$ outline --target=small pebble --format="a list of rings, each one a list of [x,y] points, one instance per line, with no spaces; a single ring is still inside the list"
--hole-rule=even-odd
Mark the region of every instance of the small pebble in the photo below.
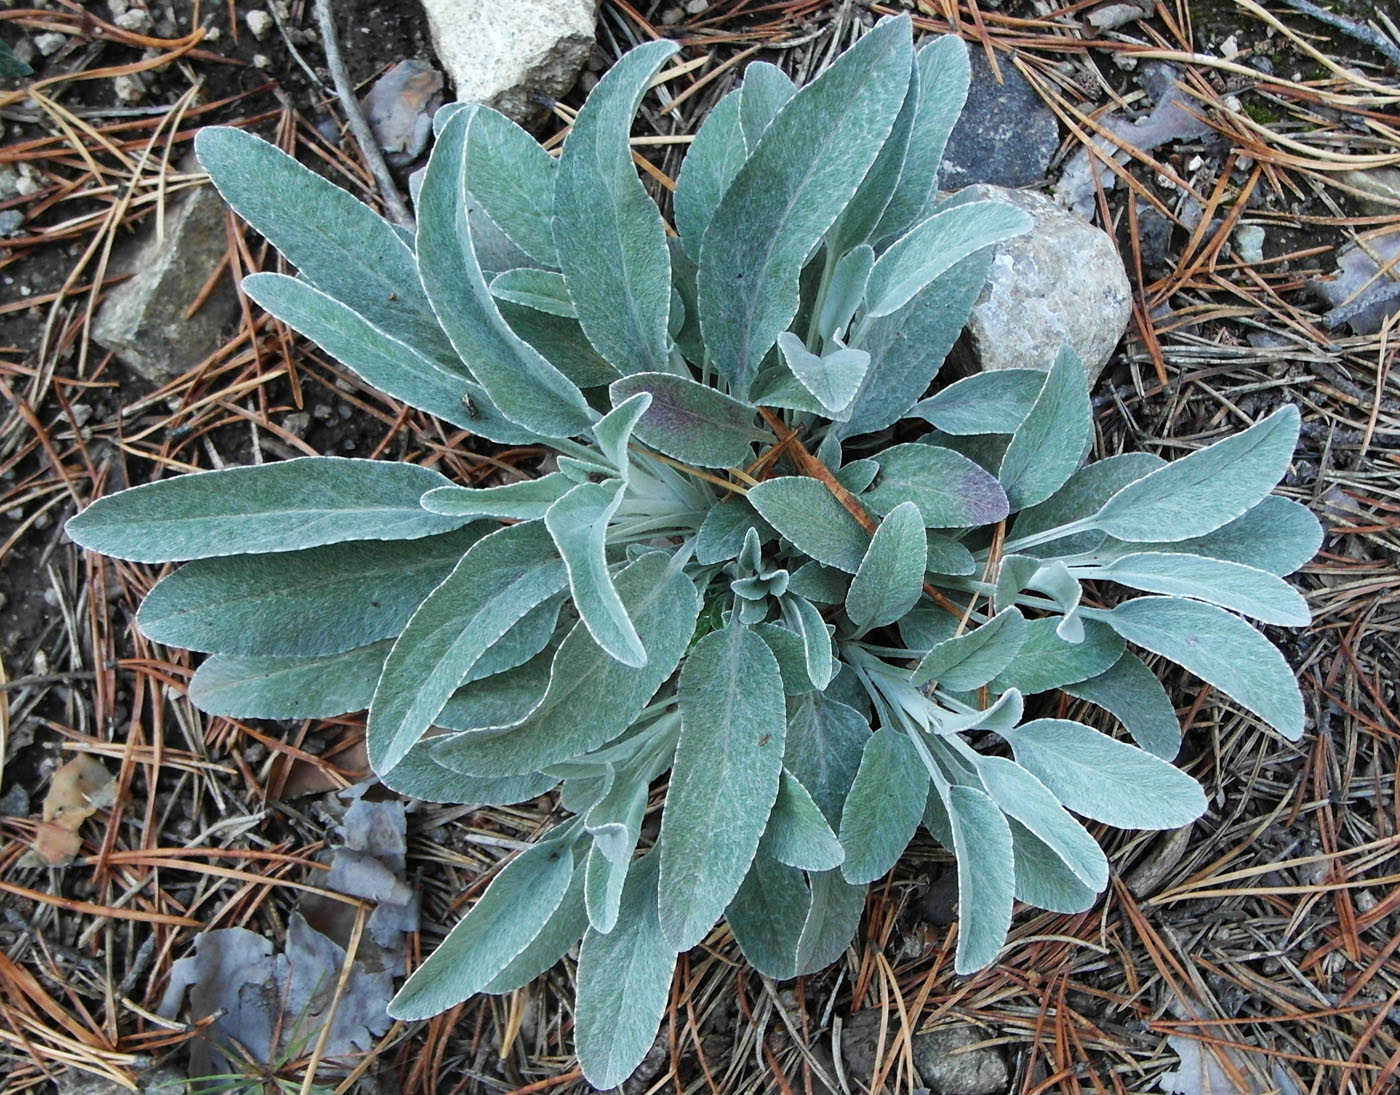
[[[693,15],[698,15],[709,9],[709,0],[690,0],[685,6],[686,13]]]
[[[1233,235],[1240,259],[1246,264],[1255,265],[1262,263],[1264,257],[1263,250],[1266,234],[1263,227],[1256,225],[1243,225],[1236,229]]]
[[[25,217],[21,211],[16,209],[0,211],[0,237],[7,237],[18,234],[22,229]]]
[[[255,54],[251,60],[252,65],[257,68],[266,70],[271,68],[272,62],[268,56],[261,54]]]
[[[1232,61],[1239,55],[1240,51],[1236,36],[1232,34],[1222,41],[1219,48],[1223,58],[1228,61]]]
[[[684,12],[679,8],[668,8],[661,14],[661,24],[664,26],[674,26],[681,22]]]
[[[117,99],[121,102],[129,105],[138,103],[145,97],[146,91],[145,86],[138,75],[120,75],[113,78],[113,84]]]
[[[247,12],[245,16],[245,21],[249,29],[256,39],[260,41],[265,40],[274,26],[274,20],[268,12],[260,9],[254,9]]]
[[[139,35],[145,35],[149,33],[154,25],[150,13],[141,8],[132,8],[115,17],[114,22],[121,28]]]
[[[34,36],[34,44],[43,56],[51,56],[64,46],[68,40],[67,35],[56,33],[45,33]]]

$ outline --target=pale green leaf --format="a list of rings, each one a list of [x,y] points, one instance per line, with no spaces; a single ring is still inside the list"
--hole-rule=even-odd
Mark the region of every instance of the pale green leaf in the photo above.
[[[594,437],[604,458],[618,473],[625,483],[629,478],[630,462],[628,450],[632,435],[640,419],[653,401],[649,393],[640,392],[619,403],[593,427]]]
[[[1026,417],[1045,384],[1046,374],[1041,369],[1000,369],[975,374],[955,382],[911,409],[910,415],[922,418],[946,433],[954,435],[1014,434]]]
[[[367,707],[391,644],[386,641],[344,652],[312,658],[231,655],[217,654],[207,658],[188,684],[189,701],[205,713],[236,718],[294,719],[332,717]]]
[[[787,596],[781,601],[783,618],[801,638],[804,650],[807,676],[817,688],[824,689],[837,669],[833,655],[830,630],[816,607],[800,596]]]
[[[1250,625],[1223,609],[1196,601],[1167,597],[1142,597],[1127,601],[1098,616],[1129,642],[1152,652],[1165,656],[1228,695],[1291,740],[1299,740],[1304,728],[1303,700],[1295,676],[1278,650]]]
[[[1300,594],[1280,578],[1264,570],[1239,563],[1176,552],[1144,552],[1125,555],[1104,566],[1085,570],[1085,576],[1098,580],[1106,579],[1136,589],[1157,593],[1190,597],[1228,608],[1266,623],[1298,627],[1307,626],[1312,620],[1307,604]]]
[[[1082,724],[1062,719],[1039,719],[1004,735],[1011,745],[1017,762],[1043,783],[1064,806],[1084,816],[1121,828],[1152,829],[1176,828],[1194,821],[1206,810],[1206,796],[1193,778],[1173,765],[1134,746],[1116,740]]]
[[[605,936],[590,928],[585,934],[578,961],[577,1000],[574,1015],[577,1052],[585,1078],[598,1089],[616,1087],[629,1077],[652,1045],[667,1003],[676,953],[663,937],[657,914],[657,856],[654,852],[637,862],[630,871],[622,894],[617,927]]]
[[[660,911],[663,934],[678,952],[697,944],[722,914],[739,887],[756,850],[778,790],[786,725],[782,684],[776,660],[761,638],[735,621],[728,628],[708,634],[692,647],[681,670],[677,691],[682,722],[660,834]]]
[[[568,437],[585,431],[596,417],[575,385],[509,328],[491,295],[467,224],[468,194],[473,184],[478,161],[471,153],[471,134],[482,108],[468,107],[449,119],[434,146],[419,195],[417,253],[421,278],[429,299],[458,354],[506,417],[544,437]]]
[[[846,602],[846,612],[858,632],[893,623],[903,617],[918,601],[921,595],[927,556],[927,543],[923,517],[915,503],[906,501],[890,510],[877,529],[864,558],[851,583]]]
[[[584,895],[585,869],[576,863],[572,878],[561,902],[533,940],[503,969],[488,982],[482,991],[493,994],[505,994],[525,986],[552,967],[579,942],[588,926]]]
[[[767,62],[755,61],[745,66],[741,88],[739,120],[744,145],[751,154],[771,122],[797,91],[793,81],[779,68]]]
[[[540,932],[561,903],[573,876],[573,859],[568,845],[546,840],[522,852],[497,875],[473,907],[406,982],[387,1007],[391,1016],[404,1021],[427,1019],[449,1009],[482,990],[515,959]]]
[[[712,506],[704,517],[696,537],[696,560],[704,566],[727,561],[736,557],[742,548],[749,529],[757,529],[761,543],[776,539],[777,534],[744,498],[727,494],[724,499]]]
[[[700,602],[694,584],[678,569],[668,571],[666,555],[655,552],[643,556],[619,574],[614,584],[647,652],[647,664],[640,670],[623,665],[598,647],[582,623],[576,625],[558,648],[547,693],[527,717],[496,734],[460,736],[452,742],[450,758],[441,746],[435,755],[444,763],[479,775],[507,775],[534,770],[587,753],[621,735],[674,670],[693,635]]]
[[[291,551],[350,541],[393,541],[418,539],[462,527],[466,520],[430,514],[417,504],[422,493],[448,482],[436,472],[413,464],[333,458],[311,457],[191,474],[134,487],[96,500],[66,523],[67,534],[81,546],[113,557],[148,563]]]
[[[674,216],[686,253],[692,260],[698,260],[704,233],[724,193],[748,156],[740,127],[740,90],[727,95],[709,111],[684,157],[674,196]]]
[[[591,483],[579,484],[551,506],[543,520],[566,566],[574,604],[589,632],[602,649],[625,665],[639,667],[646,664],[646,652],[613,584],[606,556],[606,533],[609,522],[621,502],[625,487],[623,483],[601,484]]]
[[[993,691],[1002,692],[1014,688],[1026,694],[1046,691],[1097,676],[1116,662],[1123,652],[1123,645],[1112,629],[1095,620],[1086,621],[1084,639],[1077,643],[1068,642],[1057,633],[1058,618],[1050,617],[1028,621],[1026,627],[1026,637],[1016,657],[991,683]]]
[[[434,720],[434,725],[453,731],[473,731],[511,725],[528,715],[545,695],[555,651],[543,649],[520,664],[495,674],[465,683],[454,691]],[[551,604],[547,602],[528,613],[495,645],[500,646],[537,611]],[[482,659],[488,658],[497,647],[493,646]],[[447,738],[434,738],[440,746]]]
[[[552,228],[555,180],[557,161],[529,133],[497,111],[480,107],[471,124],[469,134],[472,171],[469,194],[473,202],[513,244],[535,261],[553,269],[558,263]]]
[[[605,934],[611,932],[617,925],[623,890],[630,866],[630,860],[614,861],[605,856],[596,844],[587,854],[585,872],[585,903],[589,924],[593,930]]]
[[[497,309],[514,334],[533,348],[574,384],[581,389],[603,386],[618,378],[620,373],[595,350],[576,320],[554,315],[505,300],[496,299]]]
[[[820,562],[853,574],[857,572],[868,548],[869,538],[859,523],[842,506],[822,483],[809,477],[787,476],[767,480],[748,490],[747,500],[779,533],[793,543],[799,550]]]
[[[890,315],[905,306],[923,289],[963,259],[998,242],[1025,233],[1033,223],[1029,215],[1016,207],[1000,201],[971,201],[934,214],[921,222],[883,252],[872,269],[866,289],[866,314],[873,318]]]
[[[799,338],[791,332],[783,332],[778,336],[777,343],[784,363],[804,388],[817,400],[828,416],[836,416],[854,397],[869,367],[870,355],[864,350],[839,348],[820,356],[809,352]]]
[[[1083,884],[1053,850],[1026,827],[1012,818],[1008,818],[1014,854],[1015,888],[1016,899],[1041,908],[1064,913],[1078,913],[1092,907],[1099,892]]]
[[[577,319],[577,314],[562,274],[555,271],[526,268],[519,268],[498,273],[490,282],[489,287],[493,297],[528,308],[569,319]]]
[[[552,504],[574,487],[573,481],[561,473],[553,472],[540,477],[486,488],[470,488],[453,485],[439,487],[426,492],[421,499],[421,506],[430,512],[455,517],[493,517],[527,521],[541,519]]]
[[[778,663],[785,695],[800,695],[811,691],[816,687],[810,677],[806,661],[806,648],[801,634],[777,622],[759,623],[754,629],[769,647]]]
[[[1246,430],[1194,452],[1120,489],[1093,517],[1094,525],[1117,539],[1131,541],[1177,541],[1209,533],[1243,514],[1261,501],[1285,473],[1295,449],[1300,427],[1300,416],[1297,407],[1287,404]]]
[[[378,777],[384,785],[404,795],[433,802],[485,805],[509,805],[531,800],[548,792],[559,782],[557,778],[540,773],[531,773],[498,779],[484,779],[461,774],[437,762],[431,754],[431,738],[416,744],[394,768]]]
[[[630,50],[608,70],[581,107],[565,141],[555,181],[553,232],[560,265],[581,326],[600,354],[623,373],[665,370],[668,361],[667,328],[671,287],[670,256],[661,215],[636,174],[629,142],[630,123],[654,74],[678,46],[668,41],[654,41]]]
[[[949,788],[946,807],[957,864],[959,921],[954,966],[958,974],[970,974],[992,963],[1003,944],[1010,925],[1014,893],[1014,856],[1010,829],[1002,811],[985,793],[968,786],[955,785]]]
[[[1074,351],[1065,346],[1058,354],[1032,407],[1012,437],[1001,462],[997,477],[1005,489],[1013,512],[1044,501],[1062,487],[1083,460],[1091,445],[1093,428],[1091,408],[1083,367]]]
[[[778,980],[787,980],[798,975],[796,961],[799,942],[812,898],[801,871],[780,862],[769,853],[766,840],[758,851],[741,886],[725,912],[725,918],[746,960],[765,976]]]
[[[929,791],[929,776],[914,746],[905,734],[883,727],[867,738],[857,774],[846,798],[840,821],[839,840],[847,855],[840,869],[845,880],[858,884],[871,882],[888,872],[906,848],[920,821]]]
[[[1164,466],[1166,462],[1153,454],[1131,451],[1091,462],[1078,469],[1060,489],[1043,502],[1017,513],[1009,536],[1014,550],[1016,540],[1078,521],[1096,512],[1108,498],[1128,484]],[[1036,557],[1064,556],[1095,549],[1106,540],[1103,532],[1087,531],[1017,550]]]
[[[647,445],[677,460],[708,467],[725,467],[748,462],[752,442],[771,439],[770,435],[754,426],[755,408],[687,377],[670,373],[636,372],[613,383],[609,390],[615,406],[643,391],[653,396],[651,404],[636,426],[636,436]]]
[[[797,312],[799,274],[805,259],[848,202],[885,141],[904,98],[908,80],[890,81],[890,73],[907,73],[912,51],[908,19],[891,19],[876,26],[787,104],[734,178],[715,211],[701,247],[698,284],[701,327],[717,368],[737,397],[745,399],[760,361]]]
[[[855,936],[864,907],[867,888],[864,884],[854,884],[847,881],[838,869],[810,874],[811,901],[798,944],[796,971],[799,975],[817,972],[839,959]]]
[[[920,443],[894,445],[879,452],[876,458],[882,469],[874,487],[861,496],[860,501],[873,512],[884,515],[903,501],[913,501],[922,513],[925,526],[931,528],[957,528],[994,524],[1008,515],[1007,496],[996,479],[969,459],[949,449]]]
[[[372,701],[366,735],[371,765],[377,770],[391,769],[438,716],[452,693],[480,657],[522,616],[563,588],[568,577],[548,534],[537,522],[506,527],[479,541],[414,613],[389,656]]]
[[[1062,808],[1056,796],[1039,780],[1021,765],[1002,757],[984,756],[977,763],[977,774],[987,793],[1004,813],[1022,824],[1049,847],[1065,864],[1080,882],[1098,892],[1108,884],[1108,862],[1102,850],[1090,834]]]
[[[1003,671],[1017,656],[1026,638],[1026,620],[1014,606],[1004,610],[985,623],[971,631],[945,640],[932,647],[913,672],[910,683],[918,686],[933,682],[953,691],[969,691],[981,688]]]
[[[790,771],[784,767],[777,796],[772,808],[765,837],[767,850],[781,863],[811,871],[829,870],[839,866],[844,858],[844,850],[808,791]]]
[[[843,336],[854,314],[864,297],[865,289],[874,260],[874,250],[867,244],[861,244],[844,253],[835,264],[819,316],[817,331],[820,338],[827,339]]]
[[[1161,682],[1136,654],[1127,651],[1111,667],[1095,677],[1062,686],[1068,695],[1096,704],[1111,713],[1120,721],[1140,747],[1167,761],[1174,760],[1180,748],[1182,732],[1174,707]]]

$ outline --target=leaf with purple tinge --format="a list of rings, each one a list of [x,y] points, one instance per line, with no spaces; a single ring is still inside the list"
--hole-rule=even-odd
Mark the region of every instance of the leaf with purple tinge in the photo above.
[[[860,497],[860,501],[872,512],[882,516],[904,500],[915,501],[928,528],[951,528],[992,524],[1008,516],[1009,506],[1005,492],[995,478],[971,460],[949,449],[916,443],[895,446],[880,453],[877,458],[882,471],[874,487]]]
[[[726,467],[747,462],[751,443],[771,438],[753,425],[755,408],[715,389],[676,374],[646,372],[632,374],[613,383],[609,390],[615,407],[641,391],[651,394],[652,402],[635,427],[635,436],[646,444],[672,458],[707,467]]]

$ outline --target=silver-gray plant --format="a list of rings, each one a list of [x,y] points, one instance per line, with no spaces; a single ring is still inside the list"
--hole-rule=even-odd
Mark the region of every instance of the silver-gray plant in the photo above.
[[[565,819],[509,863],[393,1002],[395,1016],[420,1020],[480,992],[503,993],[532,980],[579,942],[576,1040],[585,1076],[604,1088],[624,1079],[653,1042],[677,954],[699,943],[723,916],[751,964],[775,979],[817,970],[839,957],[857,928],[867,884],[892,868],[921,823],[958,858],[957,970],[974,971],[997,958],[1017,899],[1058,911],[1087,909],[1108,879],[1106,856],[1073,814],[1132,829],[1184,826],[1206,808],[1198,783],[1171,764],[1181,737],[1172,702],[1138,651],[1173,659],[1291,739],[1303,731],[1302,697],[1282,655],[1241,616],[1292,627],[1309,622],[1304,600],[1282,579],[1316,552],[1321,529],[1304,508],[1271,494],[1292,456],[1300,416],[1286,406],[1247,430],[1171,463],[1137,452],[1086,465],[1093,425],[1084,369],[1069,351],[1048,367],[978,375],[929,391],[987,275],[991,245],[1030,226],[1014,208],[935,193],[936,167],[968,86],[965,47],[948,37],[915,50],[908,19],[888,19],[800,91],[774,66],[754,64],[698,131],[677,183],[673,239],[633,167],[627,134],[637,105],[674,46],[651,42],[625,55],[589,95],[557,160],[499,113],[456,104],[439,113],[433,155],[416,188],[417,235],[403,232],[269,145],[233,128],[201,131],[197,153],[227,201],[300,270],[246,278],[247,294],[382,391],[496,443],[547,447],[557,455],[539,478],[473,490],[417,465],[323,457],[189,475],[100,498],[67,525],[81,546],[145,563],[192,560],[153,589],[137,620],[150,639],[210,653],[189,685],[190,699],[211,714],[270,719],[330,716],[367,707],[370,761],[387,786],[429,800],[513,804],[556,788]],[[1135,744],[1043,711],[1030,696],[1058,689],[1112,712]],[[659,836],[641,839],[648,810],[660,810]]]

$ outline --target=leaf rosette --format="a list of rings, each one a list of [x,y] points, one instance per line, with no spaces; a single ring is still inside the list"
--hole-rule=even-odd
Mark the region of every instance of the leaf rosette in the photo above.
[[[1282,578],[1317,551],[1321,529],[1306,509],[1270,494],[1290,462],[1300,417],[1286,405],[1247,430],[1170,463],[1139,453],[1086,464],[1093,431],[1084,369],[1067,349],[1044,366],[941,383],[938,373],[986,278],[992,246],[1031,227],[1015,208],[937,194],[931,180],[969,82],[965,48],[953,38],[914,46],[908,18],[885,19],[804,88],[757,64],[699,128],[676,184],[674,239],[634,169],[627,135],[638,104],[676,47],[654,42],[626,54],[588,96],[557,159],[487,107],[452,105],[439,114],[431,159],[415,185],[417,233],[404,233],[268,144],[234,128],[201,130],[196,151],[228,203],[300,271],[247,278],[248,295],[381,391],[492,442],[552,449],[551,469],[530,480],[467,488],[417,466],[324,457],[184,476],[100,498],[67,524],[78,544],[126,560],[187,563],[156,585],[137,618],[148,637],[208,653],[188,692],[208,712],[246,718],[311,718],[367,708],[369,758],[387,786],[420,799],[506,805],[556,789],[567,819],[510,862],[397,996],[391,1013],[410,1020],[527,983],[579,943],[577,1041],[584,1074],[600,1088],[621,1083],[652,1044],[676,958],[724,918],[753,966],[778,979],[818,970],[840,954],[856,929],[867,884],[891,869],[920,825],[957,856],[960,891],[955,968],[966,973],[995,962],[1018,899],[1062,912],[1087,909],[1107,883],[1107,860],[1079,819],[1139,829],[1184,826],[1206,809],[1201,787],[1171,763],[1181,742],[1176,712],[1141,651],[1171,659],[1292,740],[1303,732],[1302,697],[1284,657],[1243,617],[1290,627],[1308,622],[1304,601]],[[1029,717],[1035,694],[1058,689],[1109,711],[1129,740],[1063,719]],[[642,838],[647,811],[660,810],[659,836]]]

